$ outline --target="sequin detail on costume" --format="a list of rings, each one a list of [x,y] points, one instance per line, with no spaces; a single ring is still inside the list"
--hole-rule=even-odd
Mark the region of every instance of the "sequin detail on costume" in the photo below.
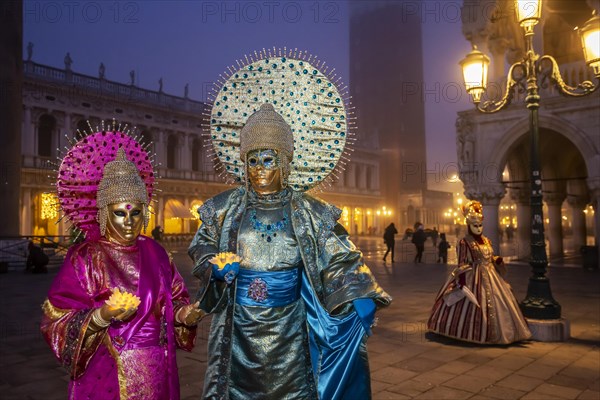
[[[262,302],[267,299],[268,295],[268,291],[266,282],[260,278],[255,278],[250,284],[248,288],[248,296],[252,299],[257,302]]]

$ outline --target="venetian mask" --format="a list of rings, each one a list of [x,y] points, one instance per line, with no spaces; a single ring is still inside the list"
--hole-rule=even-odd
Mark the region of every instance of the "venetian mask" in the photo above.
[[[475,223],[470,223],[469,226],[472,234],[476,236],[478,236],[482,234],[483,230],[483,226],[482,222],[473,222]]]
[[[106,236],[111,241],[124,245],[132,245],[140,234],[144,224],[144,211],[143,203],[121,202],[120,203],[110,204],[107,207],[108,210]]]
[[[280,158],[275,150],[269,149],[255,150],[248,152],[246,159],[249,180],[254,190],[260,194],[268,194],[280,191],[282,187],[281,164]]]

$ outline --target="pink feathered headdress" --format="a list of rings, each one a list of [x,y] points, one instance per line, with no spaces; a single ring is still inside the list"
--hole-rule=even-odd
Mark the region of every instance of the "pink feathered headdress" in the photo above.
[[[147,152],[139,142],[127,133],[115,130],[110,131],[100,131],[83,137],[77,141],[64,157],[59,167],[57,183],[58,198],[63,212],[73,225],[84,233],[87,239],[100,238],[100,228],[96,218],[98,211],[96,200],[98,186],[103,175],[104,167],[107,163],[115,159],[119,148],[123,148],[127,159],[135,164],[146,187],[149,199],[151,198],[155,179],[153,165]]]

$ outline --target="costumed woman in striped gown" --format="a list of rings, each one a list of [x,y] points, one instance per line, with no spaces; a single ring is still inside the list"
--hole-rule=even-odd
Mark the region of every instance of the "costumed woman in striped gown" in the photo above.
[[[485,344],[506,344],[529,339],[531,334],[510,286],[504,279],[506,269],[502,258],[494,255],[490,240],[482,235],[483,227],[482,205],[476,201],[472,201],[463,206],[463,211],[468,227],[468,234],[462,239],[457,247],[458,255],[458,266],[453,270],[437,295],[428,323],[428,331],[460,340]]]

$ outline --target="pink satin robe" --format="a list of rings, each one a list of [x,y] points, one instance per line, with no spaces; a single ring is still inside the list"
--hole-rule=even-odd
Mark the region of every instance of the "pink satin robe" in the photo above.
[[[103,239],[96,241],[87,241],[74,246],[69,250],[62,267],[53,283],[43,307],[44,311],[41,327],[43,335],[58,359],[70,371],[69,399],[170,399],[179,399],[179,385],[175,351],[176,346],[190,352],[194,344],[196,327],[174,326],[174,313],[183,305],[189,304],[189,296],[182,279],[165,250],[153,240],[141,235],[133,246],[121,246]],[[128,322],[112,323],[110,328],[85,336],[94,308],[101,307],[116,287],[135,294],[142,300],[135,315]]]

